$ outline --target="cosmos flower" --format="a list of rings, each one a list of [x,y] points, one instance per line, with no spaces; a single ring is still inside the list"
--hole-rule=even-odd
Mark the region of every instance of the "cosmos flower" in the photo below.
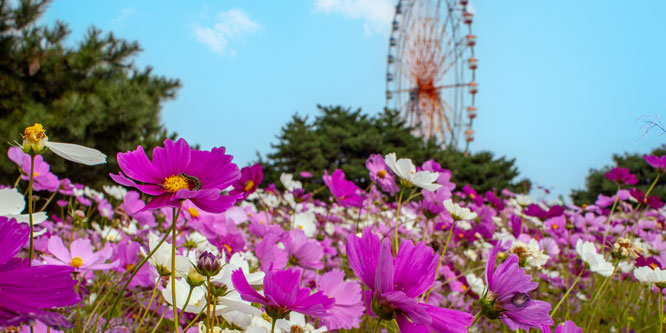
[[[321,323],[331,330],[359,328],[364,307],[362,303],[361,292],[361,288],[358,282],[349,280],[344,281],[345,273],[338,269],[334,269],[321,275],[317,282],[318,289],[323,291],[326,296],[332,297],[336,300],[333,306],[330,310],[330,315],[321,318]]]
[[[636,176],[630,173],[630,171],[626,168],[619,168],[615,167],[605,174],[605,177],[621,186],[624,185],[633,185],[637,184],[638,180]]]
[[[556,326],[556,328],[555,333],[582,333],[583,331],[581,328],[576,325],[573,321],[569,320],[568,320]]]
[[[9,219],[14,219],[20,223],[29,223],[29,214],[21,214],[25,207],[25,199],[23,195],[19,193],[16,189],[5,188],[0,190],[0,216],[3,216]],[[33,225],[37,225],[47,220],[47,216],[45,212],[33,213]],[[41,230],[34,232],[34,236],[39,236],[46,232],[46,228]]]
[[[433,192],[442,186],[436,182],[439,176],[438,172],[422,171],[416,172],[416,167],[410,159],[402,158],[398,160],[395,153],[390,153],[385,156],[385,162],[388,167],[409,186],[413,185]]]
[[[55,192],[60,187],[60,182],[57,176],[50,172],[50,168],[49,164],[45,162],[42,155],[38,155],[34,157],[33,178],[33,189],[37,191],[46,190],[50,192]],[[8,151],[8,157],[19,166],[21,174],[21,179],[28,182],[31,168],[31,156],[25,153],[19,147],[10,147]]]
[[[474,220],[477,216],[476,212],[472,212],[469,208],[461,206],[454,202],[450,199],[448,199],[443,202],[444,206],[454,220],[463,221]]]
[[[366,167],[370,173],[370,177],[371,181],[379,185],[382,191],[389,193],[390,195],[394,195],[399,189],[395,182],[395,177],[388,166],[386,164],[383,157],[378,154],[372,154],[366,161]]]
[[[401,331],[467,332],[467,327],[471,325],[473,318],[471,314],[465,312],[442,308],[426,304],[420,302],[418,298],[431,287],[435,278],[435,271],[438,259],[431,248],[420,242],[415,246],[411,241],[405,241],[401,243],[397,256],[393,258],[391,251],[390,241],[387,237],[380,242],[379,237],[373,234],[370,228],[365,228],[360,238],[352,234],[348,236],[346,246],[349,263],[354,272],[369,289],[366,296],[371,304],[371,311],[380,318],[388,321],[396,319]]]
[[[324,170],[323,180],[339,204],[344,207],[361,207],[363,201],[363,197],[357,193],[361,190],[351,181],[345,179],[345,173],[340,169],[336,169],[332,175],[329,175],[327,170]]]
[[[188,143],[182,138],[175,142],[168,139],[164,141],[164,147],[156,147],[153,151],[153,161],[149,160],[142,147],[138,146],[136,150],[124,153],[118,153],[117,157],[118,163],[122,171],[117,174],[110,174],[111,178],[121,185],[134,187],[147,194],[155,196],[152,201],[145,206],[143,210],[154,209],[164,207],[178,207],[181,200],[190,199],[194,205],[205,211],[213,213],[221,213],[231,207],[242,195],[222,195],[221,192],[239,179],[240,173],[237,166],[231,162],[233,156],[225,154],[225,147],[215,148],[210,151],[191,150]]]
[[[42,154],[47,148],[62,158],[75,162],[88,165],[94,165],[106,163],[106,155],[95,149],[68,143],[50,142],[41,124],[35,123],[34,125],[26,128],[22,137],[23,141],[21,147],[24,152],[30,154]]]
[[[598,253],[593,243],[589,242],[578,239],[575,247],[576,251],[583,261],[588,264],[591,271],[598,273],[603,276],[607,277],[611,275],[613,270],[613,265],[605,260],[603,256]]]
[[[323,249],[318,241],[308,238],[302,230],[298,229],[293,229],[288,233],[288,237],[283,242],[285,249],[288,253],[290,262],[295,265],[305,268],[316,269],[320,269],[324,268],[322,260],[323,254]]]
[[[249,195],[255,192],[261,183],[263,179],[263,173],[261,165],[258,162],[257,164],[247,167],[241,169],[241,176],[233,185],[234,188],[229,193],[233,195],[238,194],[242,194],[242,199],[246,199]]]
[[[634,269],[634,275],[639,282],[648,283],[662,284],[666,283],[666,270],[663,270],[657,267],[653,268],[649,266],[642,266]]]
[[[62,239],[58,236],[51,236],[48,242],[48,251],[56,258],[44,257],[44,259],[48,264],[70,266],[78,270],[104,270],[117,267],[119,263],[117,259],[111,263],[106,264],[106,260],[111,259],[113,252],[113,248],[108,246],[98,252],[93,252],[93,248],[90,239],[77,239],[72,242],[68,250],[64,245]]]
[[[666,155],[661,156],[651,155],[644,155],[644,158],[648,164],[657,170],[658,172],[663,173],[666,171]]]
[[[262,304],[267,314],[274,319],[283,319],[292,311],[316,317],[326,315],[328,310],[334,305],[335,299],[325,296],[321,290],[313,294],[308,288],[300,288],[302,271],[293,268],[287,270],[267,272],[264,281],[264,295],[262,295],[252,288],[246,279],[242,269],[235,270],[232,275],[232,281],[235,288],[241,295],[242,299],[254,303]]]
[[[519,267],[519,257],[513,253],[502,263],[495,268],[496,257],[501,248],[501,241],[491,250],[486,267],[486,280],[488,289],[480,301],[482,306],[482,313],[490,319],[499,319],[506,324],[509,329],[514,331],[519,328],[528,331],[533,327],[549,333],[549,326],[554,323],[549,314],[551,305],[546,302],[534,300],[527,294],[538,287],[538,283],[531,281],[532,277]]]
[[[29,226],[17,223],[4,217],[0,217],[0,327],[17,325],[35,320],[56,328],[70,328],[74,326],[66,320],[63,316],[55,312],[44,311],[44,309],[74,305],[80,301],[79,295],[73,290],[77,281],[72,278],[73,267],[67,266],[59,266],[47,265],[30,267],[28,261],[14,258],[28,241],[30,232]]]

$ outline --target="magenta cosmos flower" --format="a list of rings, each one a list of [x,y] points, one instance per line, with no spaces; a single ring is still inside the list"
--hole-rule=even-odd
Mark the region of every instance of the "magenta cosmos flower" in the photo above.
[[[42,155],[36,155],[34,160],[33,181],[34,179],[33,188],[38,191],[43,190],[54,192],[58,190],[60,182],[56,175],[50,172],[50,165],[44,161]],[[19,147],[10,147],[8,151],[8,157],[19,166],[21,173],[21,179],[28,181],[31,168],[31,156],[25,153]]]
[[[606,178],[616,183],[621,186],[626,184],[627,185],[632,185],[637,184],[638,180],[636,176],[630,173],[630,171],[626,168],[616,168],[618,167],[612,169],[604,175]]]
[[[138,146],[136,150],[124,153],[118,153],[117,159],[122,172],[110,175],[113,180],[122,185],[136,188],[145,193],[156,197],[142,209],[145,210],[165,207],[178,207],[181,200],[189,199],[199,208],[210,213],[221,213],[231,207],[242,195],[222,195],[222,191],[234,183],[241,176],[237,165],[231,162],[233,156],[225,154],[225,147],[214,148],[210,151],[192,150],[183,138],[175,142],[168,139],[164,142],[164,147],[156,147],[153,151],[153,161],[149,160],[142,147]]]
[[[347,329],[358,328],[363,314],[364,305],[362,304],[361,291],[361,285],[356,281],[344,281],[345,273],[337,268],[323,274],[317,281],[317,287],[326,295],[335,299],[335,303],[330,310],[330,315],[321,318],[320,321],[329,330]]]
[[[350,266],[359,278],[370,290],[366,292],[367,299],[371,299],[372,312],[380,318],[388,321],[396,319],[401,332],[418,332],[422,331],[443,332],[467,332],[467,327],[471,325],[473,317],[470,313],[438,307],[422,303],[418,298],[431,287],[435,278],[435,272],[438,259],[431,248],[420,242],[415,246],[411,241],[403,241],[395,258],[391,255],[390,241],[387,237],[380,243],[379,237],[373,234],[369,228],[365,228],[361,238],[352,234],[348,236],[346,248]]]
[[[528,331],[532,326],[546,332],[550,332],[549,326],[554,323],[549,314],[551,307],[550,303],[531,299],[527,293],[533,291],[538,287],[538,282],[531,282],[531,275],[527,274],[519,265],[519,257],[514,253],[495,269],[495,261],[501,246],[501,241],[491,250],[486,269],[486,279],[488,288],[485,294],[481,299],[482,313],[490,319],[499,319],[507,325],[509,329],[514,331],[519,328]]]
[[[69,249],[66,248],[62,240],[59,236],[51,236],[48,241],[48,251],[56,258],[44,257],[44,259],[48,264],[70,266],[78,270],[84,271],[89,270],[105,270],[117,267],[119,263],[118,259],[111,263],[106,263],[113,255],[113,247],[107,246],[103,249],[97,252],[93,252],[92,244],[89,239],[77,239],[72,242]]]
[[[336,169],[331,176],[328,174],[327,170],[324,170],[323,180],[339,204],[344,207],[361,207],[364,198],[357,193],[359,189],[353,182],[345,179],[344,172],[340,169]]]
[[[653,168],[657,169],[658,172],[663,173],[666,171],[666,155],[662,156],[650,155],[644,155],[644,158],[648,164],[652,166]]]
[[[4,217],[0,217],[0,327],[17,325],[35,320],[56,328],[69,328],[73,326],[61,315],[54,312],[44,311],[44,309],[74,305],[80,301],[79,295],[73,291],[77,280],[72,279],[73,267],[47,265],[30,267],[28,261],[20,259],[14,257],[28,241],[30,232],[29,226],[17,223]]]
[[[261,183],[263,179],[263,173],[261,165],[257,163],[257,164],[247,167],[241,169],[241,175],[239,179],[233,184],[234,189],[229,194],[241,194],[243,199],[247,198],[251,194],[255,192]]]
[[[395,184],[395,177],[390,169],[386,164],[384,159],[381,155],[377,154],[372,154],[366,161],[366,167],[370,173],[370,177],[371,181],[379,185],[382,191],[386,192],[392,195],[398,191],[399,191],[399,187]]]
[[[241,269],[236,270],[232,274],[232,280],[234,287],[240,294],[243,300],[264,305],[265,311],[271,318],[278,319],[283,319],[292,311],[317,317],[327,315],[329,309],[333,306],[336,300],[325,295],[320,291],[312,294],[308,288],[301,288],[301,271],[293,268],[282,271],[270,271],[266,273],[264,280],[264,295],[259,294],[254,288],[250,286]]]

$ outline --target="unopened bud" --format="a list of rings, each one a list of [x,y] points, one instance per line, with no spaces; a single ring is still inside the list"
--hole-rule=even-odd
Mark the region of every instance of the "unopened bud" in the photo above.
[[[203,276],[208,277],[214,276],[218,274],[221,268],[220,262],[214,255],[207,251],[204,251],[200,256],[198,260],[197,267],[197,272]]]

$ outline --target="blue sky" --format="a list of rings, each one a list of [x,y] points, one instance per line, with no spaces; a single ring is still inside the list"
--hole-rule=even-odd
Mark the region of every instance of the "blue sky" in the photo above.
[[[135,59],[138,67],[153,66],[155,74],[180,79],[183,86],[174,101],[165,104],[161,119],[167,128],[203,148],[225,145],[238,164],[245,165],[256,158],[256,152],[267,153],[281,128],[295,112],[316,116],[316,104],[361,108],[370,115],[379,112],[385,105],[384,96],[388,31],[395,1],[377,0],[243,1],[89,1],[55,0],[40,21],[49,25],[58,19],[67,23],[72,32],[69,38],[70,46],[78,43],[91,25],[125,39],[138,41],[144,51]],[[639,8],[620,1],[474,1],[475,14],[473,29],[477,37],[476,56],[479,60],[476,131],[471,151],[489,150],[500,156],[515,158],[522,176],[565,196],[574,188],[583,188],[588,169],[610,164],[612,153],[633,152],[645,153],[666,142],[666,136],[654,130],[643,136],[641,116],[666,116],[666,19],[666,1],[642,1]]]

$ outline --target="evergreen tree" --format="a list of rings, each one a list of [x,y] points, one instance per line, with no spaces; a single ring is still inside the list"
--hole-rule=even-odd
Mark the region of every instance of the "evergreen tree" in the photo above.
[[[614,167],[622,167],[627,169],[638,178],[638,183],[633,186],[645,192],[648,190],[657,175],[656,170],[645,161],[643,154],[634,153],[630,154],[625,152],[624,155],[614,154],[612,158],[614,163],[612,166],[608,165],[600,169],[590,169],[586,181],[586,187],[582,190],[573,190],[571,196],[575,204],[580,205],[593,203],[597,200],[599,193],[608,196],[616,194],[617,189],[617,185],[605,177],[606,172],[610,171]],[[661,178],[649,195],[655,195],[664,200],[666,199],[666,186],[664,186],[665,179]],[[666,155],[666,146],[662,146],[653,150],[650,154],[660,156]]]
[[[132,60],[141,50],[138,43],[124,41],[92,27],[78,47],[69,48],[64,45],[69,32],[65,23],[57,22],[53,28],[37,25],[36,21],[46,8],[48,1],[24,0],[14,7],[7,1],[0,2],[0,116],[0,132],[5,134],[6,142],[20,141],[20,135],[25,127],[37,122],[42,123],[49,138],[54,141],[75,143],[95,148],[108,155],[108,165],[89,167],[46,156],[54,172],[60,177],[68,177],[74,181],[90,184],[105,182],[108,178],[107,173],[118,171],[115,153],[135,149],[140,143],[148,152],[169,136],[160,121],[161,102],[174,97],[179,81],[153,75],[150,68],[140,70],[135,67]],[[0,157],[0,176],[5,185],[17,177],[16,167],[3,153]]]
[[[264,181],[277,183],[282,172],[297,174],[301,171],[310,171],[314,177],[306,183],[309,190],[313,190],[323,185],[321,178],[324,168],[331,172],[337,168],[342,169],[348,178],[364,189],[369,185],[369,175],[364,163],[371,154],[386,154],[395,151],[399,158],[408,157],[418,164],[433,158],[445,168],[452,170],[452,179],[461,189],[464,184],[468,184],[481,192],[506,188],[516,191],[523,192],[529,189],[524,186],[525,180],[515,181],[519,173],[513,159],[508,160],[503,157],[496,159],[491,152],[478,152],[466,157],[464,153],[451,148],[443,148],[435,141],[425,141],[412,135],[412,130],[396,111],[387,110],[373,117],[363,114],[360,109],[354,111],[340,107],[327,107],[317,106],[321,113],[310,123],[307,118],[297,114],[284,126],[277,137],[278,143],[271,146],[275,150],[268,154],[266,160],[259,156],[259,161],[264,169]]]

